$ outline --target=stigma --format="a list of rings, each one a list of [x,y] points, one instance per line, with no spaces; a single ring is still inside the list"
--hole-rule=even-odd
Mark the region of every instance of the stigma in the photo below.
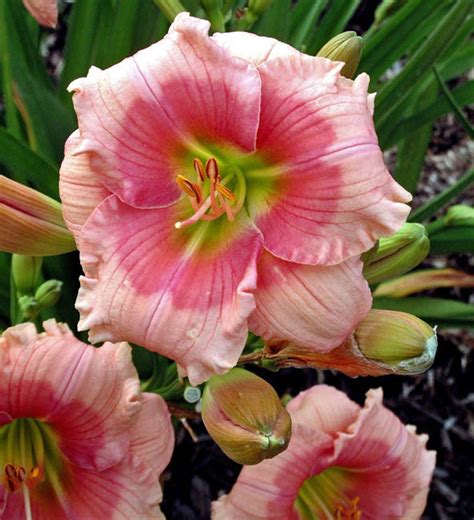
[[[210,157],[204,166],[201,160],[196,157],[193,161],[193,167],[196,177],[194,182],[182,175],[176,176],[176,182],[181,190],[188,198],[194,212],[191,217],[183,221],[176,222],[174,226],[178,229],[189,226],[199,221],[211,221],[220,217],[225,214],[229,221],[233,221],[236,215],[243,205],[243,199],[245,195],[245,189],[243,190],[243,196],[237,197],[233,191],[226,185],[237,178],[237,187],[245,187],[245,182],[241,172],[232,170],[223,178],[221,175],[217,161],[214,157]]]

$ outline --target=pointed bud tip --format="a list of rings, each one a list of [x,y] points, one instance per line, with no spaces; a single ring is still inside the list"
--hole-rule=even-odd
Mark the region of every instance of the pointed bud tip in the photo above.
[[[202,400],[202,415],[203,421],[209,433],[214,440],[227,455],[236,462],[249,465],[256,464],[267,458],[271,458],[287,448],[291,432],[291,420],[274,389],[265,381],[254,374],[239,368],[234,368],[226,374],[219,376],[215,376],[207,383]]]
[[[360,350],[366,358],[388,365],[397,373],[412,374],[420,373],[428,369],[433,363],[437,348],[437,341],[436,330],[426,323],[415,316],[402,312],[373,309],[359,324],[354,333],[354,337]]]
[[[361,58],[363,42],[362,38],[356,35],[355,31],[346,31],[334,37],[330,40],[321,48],[317,54],[317,56],[327,58],[333,61],[337,61],[344,62],[345,64],[341,71],[342,75],[348,78],[352,78],[355,74]]]

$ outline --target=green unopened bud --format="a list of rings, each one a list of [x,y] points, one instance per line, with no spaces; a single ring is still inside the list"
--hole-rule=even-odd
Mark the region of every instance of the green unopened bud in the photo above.
[[[251,11],[256,15],[259,17],[267,11],[271,5],[273,1],[274,0],[249,0],[248,7],[249,11]]]
[[[12,274],[18,296],[32,295],[39,281],[41,272],[42,258],[40,257],[33,257],[14,254],[12,257]]]
[[[464,205],[454,205],[447,211],[445,219],[445,224],[449,226],[474,226],[474,208]]]
[[[61,294],[62,282],[57,280],[48,280],[40,286],[37,290],[35,294],[35,299],[38,303],[41,310],[49,308],[55,305],[59,298]]]
[[[259,377],[243,369],[235,368],[223,375],[213,377],[207,382],[202,401],[202,419],[210,435],[228,457],[236,462],[249,465],[256,464],[267,458],[271,458],[286,449],[291,435],[291,419],[272,386]]]
[[[378,310],[373,309],[359,324],[354,333],[354,338],[359,349],[366,358],[393,367],[397,373],[414,374],[423,372],[430,367],[435,357],[437,346],[437,338],[435,330],[429,325],[411,314],[396,311]]]
[[[344,62],[346,64],[341,71],[342,75],[348,78],[352,78],[356,71],[360,61],[362,50],[363,40],[353,31],[346,31],[332,38],[321,48],[317,54],[317,56],[327,58],[334,61]]]
[[[22,319],[30,320],[34,320],[38,315],[40,311],[38,303],[34,297],[25,295],[18,299],[18,304]]]
[[[430,244],[428,236],[423,225],[415,223],[406,223],[398,232],[389,237],[380,239],[378,245],[375,255],[369,256],[364,265],[364,276],[371,285],[403,274],[411,270],[423,261],[429,253]]]

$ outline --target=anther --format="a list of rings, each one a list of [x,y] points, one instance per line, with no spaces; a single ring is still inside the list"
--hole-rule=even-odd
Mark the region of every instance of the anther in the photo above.
[[[194,170],[198,176],[198,177],[203,183],[206,177],[206,176],[203,164],[201,160],[197,158],[196,157],[193,161]]]
[[[212,157],[206,161],[206,173],[208,177],[209,178],[215,181],[219,181],[220,177],[217,162],[215,158]]]

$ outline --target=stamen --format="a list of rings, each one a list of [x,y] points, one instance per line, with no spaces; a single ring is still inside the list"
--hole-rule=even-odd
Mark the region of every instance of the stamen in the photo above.
[[[218,184],[216,187],[216,190],[220,193],[227,199],[231,201],[235,201],[236,199],[236,197],[232,191],[227,188],[223,185],[222,184]]]
[[[208,177],[209,178],[215,180],[221,180],[220,177],[217,163],[216,159],[212,157],[206,162],[206,173]]]
[[[201,160],[197,158],[196,157],[193,161],[194,170],[198,176],[198,177],[201,181],[203,183],[206,177],[204,167]]]

